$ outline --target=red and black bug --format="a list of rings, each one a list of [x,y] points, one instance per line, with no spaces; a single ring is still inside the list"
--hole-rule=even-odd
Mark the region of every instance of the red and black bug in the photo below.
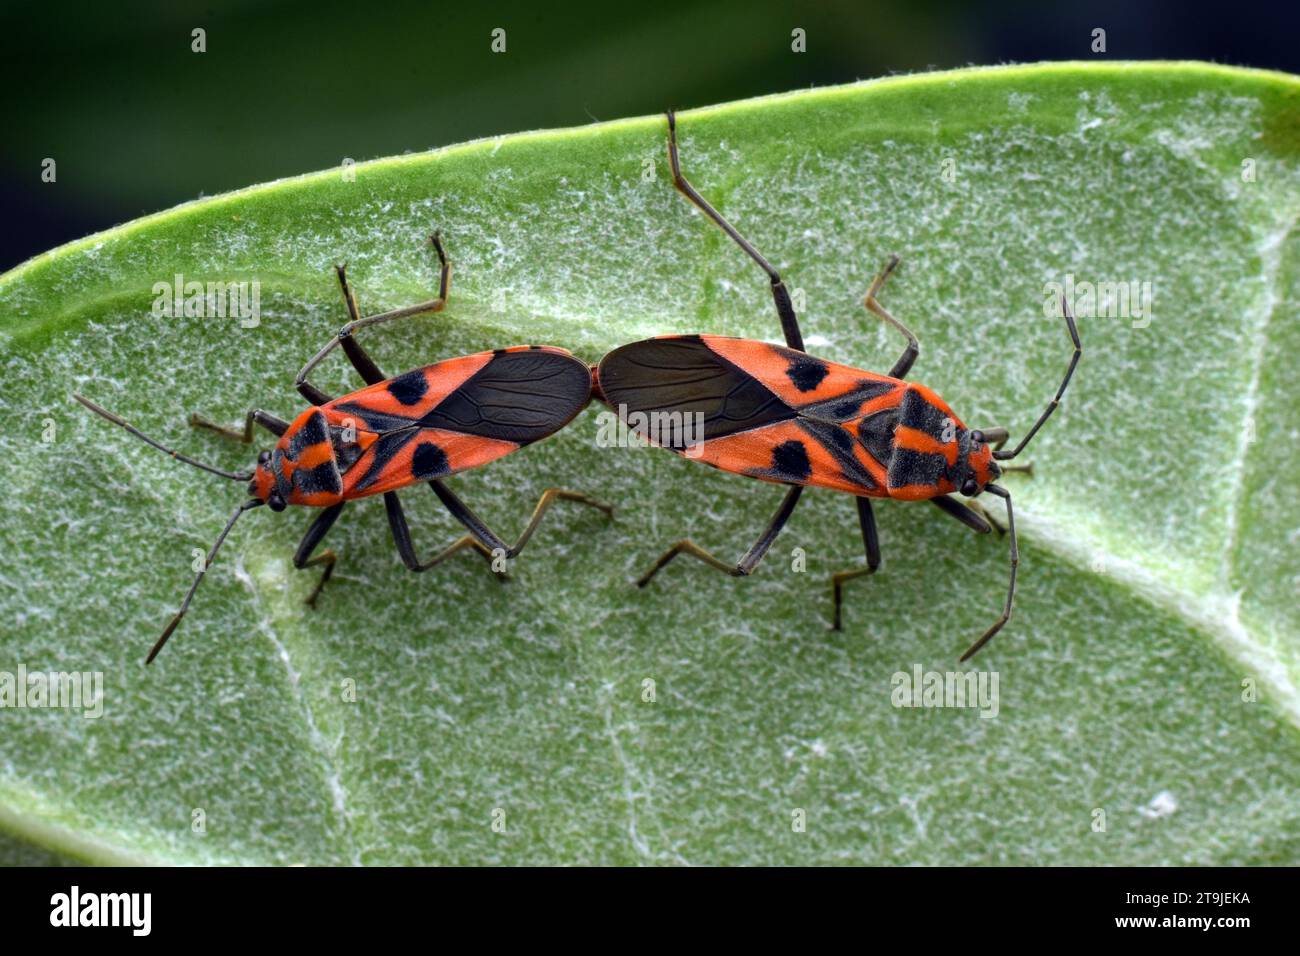
[[[577,416],[591,399],[591,372],[587,365],[563,349],[530,345],[491,351],[447,360],[387,379],[353,336],[359,329],[395,319],[443,310],[448,297],[450,266],[438,234],[430,238],[440,264],[439,297],[417,305],[362,318],[342,265],[336,271],[351,320],[299,373],[294,386],[313,405],[290,423],[256,408],[248,411],[242,431],[225,428],[194,415],[190,423],[250,443],[255,423],[279,438],[273,450],[260,452],[254,472],[236,473],[212,467],[168,448],[86,398],[73,396],[83,405],[178,460],[225,478],[247,483],[250,498],[235,510],[207,555],[182,604],[149,653],[145,663],[151,662],[182,620],[198,586],[231,528],[242,513],[265,504],[278,513],[293,504],[321,509],[294,553],[294,567],[324,566],[321,576],[306,602],[312,605],[332,572],[337,558],[333,550],[313,554],[349,500],[382,494],[393,538],[402,561],[413,573],[427,570],[468,547],[490,560],[514,558],[522,549],[554,500],[576,501],[612,514],[612,507],[581,493],[553,488],[545,490],[521,536],[509,546],[448,488],[442,479],[493,461],[560,430]],[[469,532],[428,560],[419,561],[396,490],[419,482],[427,482],[446,508]],[[308,381],[309,375],[339,344],[368,387],[333,399]]]
[[[843,583],[879,568],[880,551],[871,498],[927,500],[981,534],[992,529],[981,508],[947,496],[956,491],[971,499],[987,491],[1005,500],[1010,544],[1010,577],[1004,612],[962,656],[963,662],[980,649],[1010,619],[1015,591],[1018,550],[1010,493],[994,482],[1004,470],[997,463],[1016,458],[1058,405],[1082,352],[1076,326],[1063,301],[1063,314],[1075,349],[1059,389],[1033,426],[1011,451],[1001,450],[1009,435],[1004,428],[969,430],[940,397],[925,386],[904,380],[920,350],[915,336],[878,303],[876,296],[899,261],[894,256],[873,282],[865,298],[866,309],[907,337],[907,347],[886,376],[807,356],[792,302],[779,274],[755,248],[693,188],[681,173],[674,116],[668,113],[670,163],[676,187],[729,236],[767,274],[787,346],[713,335],[671,335],[622,346],[602,358],[597,371],[596,393],[633,428],[652,441],[726,471],[792,486],[758,541],[734,564],[722,561],[687,538],[677,543],[637,582],[642,586],[678,554],[686,553],[719,570],[737,576],[749,575],[761,560],[793,512],[805,486],[821,486],[855,495],[866,556],[866,567],[833,575],[834,627],[840,628]],[[699,420],[704,430],[687,444],[684,429],[671,439],[653,433],[646,425],[669,416],[675,422]]]

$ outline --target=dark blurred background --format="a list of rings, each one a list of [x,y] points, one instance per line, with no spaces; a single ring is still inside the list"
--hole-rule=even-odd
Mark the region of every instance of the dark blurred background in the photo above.
[[[197,197],[355,160],[426,149],[487,135],[592,122],[901,72],[969,65],[1061,59],[1192,58],[1300,72],[1300,4],[1216,4],[1104,2],[1047,8],[1031,1],[989,5],[953,0],[842,0],[802,5],[780,0],[703,0],[573,4],[242,0],[227,3],[154,0],[134,3],[13,3],[0,13],[5,111],[0,167],[1,270],[68,240]],[[806,30],[806,53],[791,52],[791,30]],[[506,30],[506,53],[491,52],[491,31]],[[206,30],[206,53],[191,52],[193,29]],[[56,183],[41,182],[42,161],[56,160]],[[1093,29],[1106,29],[1106,53],[1093,53]]]

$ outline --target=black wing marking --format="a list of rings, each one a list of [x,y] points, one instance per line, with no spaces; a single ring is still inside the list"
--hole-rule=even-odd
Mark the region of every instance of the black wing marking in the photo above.
[[[864,403],[894,390],[896,385],[890,381],[862,380],[855,389],[831,399],[816,403],[799,406],[799,414],[804,417],[817,420],[843,423],[858,417]]]
[[[413,427],[416,423],[415,419],[389,414],[372,409],[360,402],[346,401],[333,406],[334,410],[357,420],[365,430],[383,435]]]
[[[352,490],[354,494],[368,489],[378,480],[392,460],[417,434],[416,429],[408,427],[407,429],[390,432],[380,436],[373,446],[373,456],[366,472],[354,484]]]
[[[803,430],[816,440],[838,464],[844,477],[849,481],[864,488],[873,489],[878,488],[878,483],[854,455],[854,436],[840,425],[818,421],[804,420],[799,423]]]
[[[591,374],[586,364],[572,356],[539,350],[499,351],[489,362],[418,421],[418,425],[524,444],[547,437],[564,427],[586,406],[591,396]]]
[[[677,416],[682,421],[688,416],[702,415],[704,440],[721,437],[796,417],[796,411],[754,377],[731,364],[709,348],[697,335],[647,340],[623,346],[606,355],[599,365],[599,382],[606,400],[615,410]],[[666,420],[653,430],[655,440],[678,451],[686,447],[684,435],[700,436],[692,429],[669,429]]]
[[[525,444],[544,438],[563,428],[587,405],[591,395],[591,376],[588,367],[574,356],[536,349],[511,351],[499,350],[492,359],[420,419],[376,411],[354,402],[339,403],[334,410],[358,417],[368,429],[386,435],[418,428],[437,428],[478,436]],[[391,385],[418,374],[423,383],[422,369],[391,380]]]

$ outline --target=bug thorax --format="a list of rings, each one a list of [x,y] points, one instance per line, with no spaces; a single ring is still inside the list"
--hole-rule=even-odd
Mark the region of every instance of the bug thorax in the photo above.
[[[311,408],[293,421],[272,450],[259,455],[257,470],[250,485],[250,493],[266,503],[273,510],[281,510],[287,505],[318,507],[332,506],[343,499],[343,476],[358,460],[375,437],[372,433],[359,431],[352,419],[344,419],[345,424],[334,424],[321,408]]]

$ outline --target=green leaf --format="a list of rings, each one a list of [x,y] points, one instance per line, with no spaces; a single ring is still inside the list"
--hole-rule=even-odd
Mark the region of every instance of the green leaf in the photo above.
[[[208,546],[243,490],[173,462],[72,403],[79,390],[184,452],[227,468],[248,467],[253,450],[186,427],[191,411],[235,424],[249,406],[295,415],[294,373],[345,320],[330,266],[344,260],[367,313],[431,297],[434,275],[423,236],[440,227],[456,267],[448,310],[364,333],[381,368],[393,372],[476,350],[527,342],[563,345],[590,362],[618,344],[662,333],[707,332],[776,339],[779,331],[764,276],[670,186],[662,117],[509,137],[357,166],[354,183],[336,169],[186,205],[53,251],[0,278],[0,312],[7,337],[0,437],[7,494],[0,501],[0,670],[103,671],[103,717],[56,709],[0,710],[0,827],[15,836],[3,859],[32,859],[21,843],[92,861],[264,863],[1300,863],[1300,664],[1297,547],[1300,392],[1293,366],[1300,344],[1300,84],[1295,77],[1194,64],[1103,64],[962,70],[811,91],[681,114],[684,164],[693,181],[799,288],[810,351],[864,368],[888,369],[902,344],[860,307],[869,280],[891,252],[905,259],[881,298],[922,340],[914,377],[939,391],[968,424],[1025,430],[1056,388],[1070,349],[1048,282],[1150,282],[1152,306],[1141,318],[1079,315],[1085,357],[1060,410],[1030,446],[1035,476],[1010,475],[1023,547],[1016,617],[967,668],[999,675],[999,710],[893,707],[893,674],[958,670],[957,655],[999,613],[1007,575],[1007,540],[973,535],[929,506],[881,504],[882,570],[849,586],[844,631],[829,631],[829,574],[863,562],[852,504],[844,494],[811,491],[755,576],[737,581],[683,559],[640,592],[630,583],[668,543],[687,535],[727,557],[750,546],[782,492],[648,448],[598,448],[596,407],[556,437],[453,482],[491,526],[513,536],[546,486],[576,487],[619,505],[613,523],[580,506],[557,505],[503,584],[470,556],[416,577],[399,564],[378,502],[352,505],[329,539],[341,561],[315,612],[302,605],[315,577],[289,564],[309,514],[255,512],[237,527],[177,636],[149,670],[141,660],[188,585],[193,549]],[[154,283],[258,279],[262,322],[153,316]],[[404,495],[422,554],[452,541],[459,529],[423,488]],[[316,380],[334,394],[358,384],[337,354]]]

